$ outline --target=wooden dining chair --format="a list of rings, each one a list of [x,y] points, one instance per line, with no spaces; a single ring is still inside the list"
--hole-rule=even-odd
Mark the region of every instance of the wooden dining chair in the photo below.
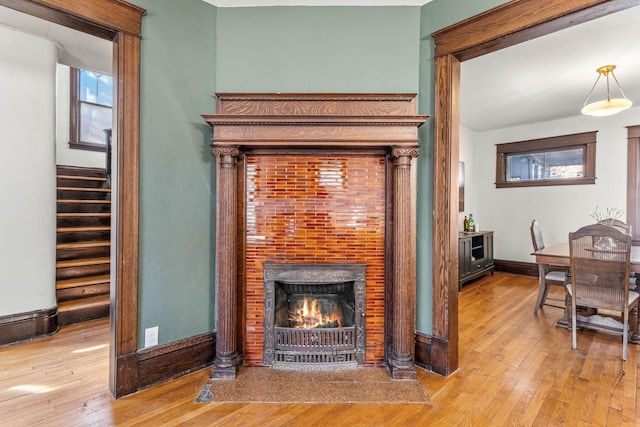
[[[571,298],[572,334],[572,348],[577,349],[577,306],[608,310],[621,313],[623,320],[622,330],[623,340],[623,352],[622,359],[627,361],[627,353],[629,334],[629,312],[638,305],[639,293],[629,290],[631,239],[631,235],[617,228],[602,224],[594,224],[580,228],[575,232],[569,233],[569,238],[571,273],[571,283],[566,286]],[[597,325],[589,323],[591,328],[598,329]],[[611,331],[611,327],[603,327],[604,330]]]
[[[538,294],[534,309],[534,315],[543,305],[547,305],[559,308],[566,308],[566,299],[548,297],[550,286],[561,286],[565,288],[568,280],[567,275],[565,270],[552,270],[550,264],[539,264],[540,274],[540,279]],[[545,247],[541,229],[538,222],[534,219],[531,224],[530,229],[534,252],[544,248]],[[560,305],[550,304],[546,304],[547,299],[551,301],[557,301]]]
[[[598,221],[598,224],[603,224],[617,228],[621,231],[628,234],[632,234],[631,226],[621,220],[612,218],[609,218]],[[637,277],[635,273],[631,273],[630,280],[630,286],[629,284],[631,290],[637,290]]]

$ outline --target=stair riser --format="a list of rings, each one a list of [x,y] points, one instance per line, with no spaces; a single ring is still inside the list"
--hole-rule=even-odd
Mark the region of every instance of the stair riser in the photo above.
[[[105,317],[109,317],[109,305],[104,306],[94,307],[89,307],[85,309],[79,309],[71,311],[58,313],[58,324],[62,326],[74,324]]]
[[[80,200],[110,200],[111,192],[86,191],[65,190],[57,190],[57,199]]]
[[[72,267],[56,268],[56,279],[61,280],[81,277],[90,276],[109,274],[110,272],[110,264],[100,264],[96,265],[90,265],[84,266]]]
[[[58,165],[56,169],[56,174],[59,175],[84,176],[99,178],[105,178],[105,172],[104,168],[88,168],[82,167],[64,166]]]
[[[104,203],[62,203],[58,202],[57,207],[57,212],[72,213],[76,212],[87,213],[94,212],[107,213],[111,211],[111,203],[106,202]]]
[[[110,286],[109,282],[103,283],[88,285],[65,289],[57,290],[56,293],[58,301],[65,301],[74,299],[83,298],[99,295],[108,295],[110,290]]]
[[[104,188],[106,184],[105,185],[106,180],[87,180],[68,178],[58,178],[56,181],[58,187],[68,187],[91,188]]]
[[[110,231],[91,231],[89,232],[61,232],[57,233],[57,243],[62,243],[82,241],[106,241],[110,240]]]
[[[66,217],[57,217],[57,227],[79,227],[102,226],[109,226],[112,219],[108,216],[106,217],[92,216],[87,217],[81,216],[74,216],[70,217],[64,216]]]
[[[88,248],[68,249],[58,249],[56,252],[56,257],[57,261],[83,258],[110,257],[110,246],[105,246],[103,247],[92,247]]]

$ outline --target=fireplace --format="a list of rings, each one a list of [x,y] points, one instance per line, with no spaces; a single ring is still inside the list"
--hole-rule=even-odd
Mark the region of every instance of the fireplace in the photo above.
[[[264,342],[262,363],[280,369],[309,370],[325,370],[354,368],[365,363],[366,340],[365,325],[365,286],[366,266],[362,264],[280,264],[265,262],[264,267]]]
[[[213,153],[216,158],[216,351],[211,378],[235,378],[240,365],[296,369],[320,369],[349,368],[364,365],[387,366],[393,379],[415,378],[414,348],[415,336],[415,201],[416,172],[412,160],[419,155],[417,129],[427,118],[415,115],[416,94],[226,94],[218,94],[217,114],[202,116],[214,128]],[[320,315],[317,327],[298,328]],[[314,315],[305,313],[305,307],[322,312]],[[339,316],[323,312],[335,308]]]

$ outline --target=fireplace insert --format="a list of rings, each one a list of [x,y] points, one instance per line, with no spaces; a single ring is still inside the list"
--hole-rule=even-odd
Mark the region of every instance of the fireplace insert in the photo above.
[[[280,264],[265,262],[264,267],[265,298],[264,303],[264,339],[263,364],[280,369],[319,370],[346,369],[354,368],[365,363],[365,284],[366,266],[362,264]]]

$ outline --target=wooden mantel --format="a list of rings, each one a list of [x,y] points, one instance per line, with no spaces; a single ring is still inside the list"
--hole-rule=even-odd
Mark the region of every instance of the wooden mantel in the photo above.
[[[384,359],[394,379],[415,378],[414,342],[415,330],[415,180],[411,169],[412,161],[419,153],[417,129],[428,117],[416,115],[416,94],[307,94],[253,93],[243,94],[218,93],[217,114],[202,116],[213,128],[213,154],[217,158],[216,247],[216,354],[212,374],[213,378],[234,378],[242,358],[242,335],[241,326],[242,300],[237,293],[243,288],[243,257],[241,243],[243,206],[241,194],[245,186],[243,171],[238,166],[246,153],[262,154],[291,153],[318,155],[377,153],[386,159],[387,181],[386,199],[387,207],[385,256],[386,266],[385,342],[390,344]]]

